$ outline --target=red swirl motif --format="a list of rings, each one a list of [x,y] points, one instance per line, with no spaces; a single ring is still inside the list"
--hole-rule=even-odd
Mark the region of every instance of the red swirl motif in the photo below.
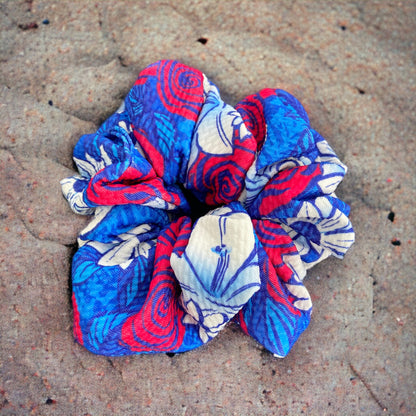
[[[278,173],[280,174],[269,181],[262,192],[261,200],[255,204],[261,217],[270,217],[277,208],[293,204],[296,199],[306,198],[305,193],[311,191],[311,182],[317,177],[322,176],[322,168],[318,163],[306,166],[302,166],[285,170]]]
[[[170,264],[170,257],[175,243],[187,218],[183,217],[174,223],[159,237],[155,255],[156,261],[153,277],[145,303],[140,311],[127,319],[122,328],[122,341],[133,351],[139,352],[154,351],[174,351],[181,346],[185,332],[185,327],[182,321],[184,313],[177,300],[180,294],[180,288]]]
[[[209,205],[217,205],[226,204],[238,199],[244,185],[245,173],[239,166],[232,162],[226,163],[208,163],[205,165],[212,165],[203,173],[206,175],[204,182],[210,190],[207,195],[205,201]]]
[[[178,206],[181,204],[181,197],[177,192],[168,190],[161,178],[156,176],[153,167],[149,172],[144,174],[141,171],[130,166],[118,176],[114,175],[114,180],[109,180],[106,175],[112,166],[110,166],[101,171],[91,180],[86,189],[86,193],[90,202],[99,205],[110,205],[134,203],[137,204],[145,204],[157,198],[164,202]]]
[[[240,114],[247,128],[256,140],[257,144],[257,150],[260,150],[264,142],[266,134],[266,125],[263,105],[258,93],[247,97],[239,103],[236,107],[236,109]]]
[[[157,87],[158,94],[165,107],[173,114],[178,114],[193,121],[196,121],[204,101],[203,86],[203,76],[202,72],[179,63],[175,61],[160,61],[157,73],[158,80]]]
[[[234,133],[233,144],[233,154],[224,156],[214,156],[200,151],[199,157],[188,170],[187,187],[205,195],[205,203],[211,206],[218,205],[227,204],[238,199],[239,196],[244,188],[246,172],[254,161],[256,145],[255,139],[251,135],[247,138],[240,138],[237,129]]]
[[[132,351],[170,351],[176,349],[181,345],[184,331],[181,331],[179,318],[181,315],[179,310],[177,311],[172,301],[176,293],[176,285],[173,279],[167,277],[164,279],[159,278],[151,285],[150,292],[143,310],[138,314],[127,319],[122,330],[122,338],[124,342],[130,346]]]

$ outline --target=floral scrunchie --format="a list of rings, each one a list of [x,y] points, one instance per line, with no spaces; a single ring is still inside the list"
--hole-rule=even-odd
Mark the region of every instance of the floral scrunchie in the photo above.
[[[64,195],[75,213],[93,215],[91,222],[78,236],[79,247],[73,258],[72,279],[75,339],[92,352],[111,356],[140,353],[181,352],[196,348],[211,340],[231,319],[275,355],[284,357],[309,323],[312,305],[309,293],[302,282],[308,268],[330,255],[342,257],[354,241],[354,233],[348,217],[349,208],[333,193],[347,171],[329,145],[309,124],[308,116],[296,98],[282,90],[265,89],[244,99],[234,108],[221,100],[217,87],[201,72],[175,61],[165,60],[151,65],[142,71],[120,109],[102,124],[96,133],[82,136],[74,148],[74,160],[80,173],[61,181]]]

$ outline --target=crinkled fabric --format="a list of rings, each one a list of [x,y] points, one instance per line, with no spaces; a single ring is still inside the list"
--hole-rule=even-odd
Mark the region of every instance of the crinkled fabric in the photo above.
[[[329,145],[310,125],[306,112],[297,99],[283,90],[265,89],[244,99],[235,108],[223,102],[216,86],[201,72],[169,59],[152,64],[141,73],[119,110],[94,133],[82,136],[74,148],[74,160],[80,173],[61,181],[64,195],[75,213],[93,215],[91,222],[78,236],[79,247],[73,258],[72,277],[75,340],[91,352],[111,356],[140,353],[183,352],[203,345],[215,337],[230,320],[238,323],[244,331],[277,356],[284,357],[309,323],[312,307],[311,298],[303,283],[307,269],[330,255],[342,258],[355,239],[348,216],[350,208],[333,193],[347,171]]]

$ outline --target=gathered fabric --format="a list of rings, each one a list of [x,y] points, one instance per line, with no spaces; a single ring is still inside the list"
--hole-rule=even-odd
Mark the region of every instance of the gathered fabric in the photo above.
[[[93,216],[90,223],[78,236],[78,249],[72,261],[72,296],[74,315],[74,334],[76,341],[93,353],[111,356],[130,354],[166,352],[176,353],[194,349],[210,341],[231,321],[240,325],[241,329],[278,357],[285,357],[310,321],[312,302],[303,282],[307,269],[331,255],[342,258],[354,240],[354,231],[348,218],[349,207],[335,196],[335,190],[347,171],[324,138],[311,128],[307,114],[298,100],[284,90],[266,89],[243,99],[235,108],[223,102],[216,86],[201,72],[175,61],[165,60],[153,64],[143,70],[118,111],[106,120],[95,133],[82,136],[74,148],[73,157],[79,173],[61,181],[64,196],[75,213]]]

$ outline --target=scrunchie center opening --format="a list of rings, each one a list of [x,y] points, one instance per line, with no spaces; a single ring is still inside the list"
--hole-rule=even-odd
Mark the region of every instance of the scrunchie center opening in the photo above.
[[[186,213],[191,219],[193,223],[201,217],[205,216],[209,212],[216,207],[210,206],[200,201],[191,191],[187,189],[182,185],[180,185],[181,191],[182,191],[189,206],[190,210]]]

